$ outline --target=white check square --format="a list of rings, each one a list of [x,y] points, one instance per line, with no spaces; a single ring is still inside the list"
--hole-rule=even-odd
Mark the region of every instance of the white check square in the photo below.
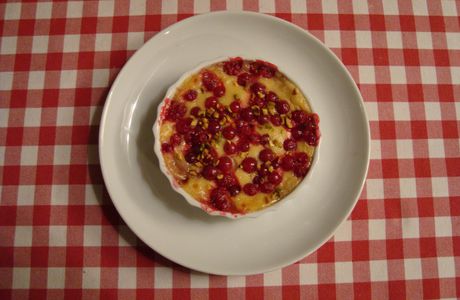
[[[436,237],[451,237],[452,235],[452,231],[453,221],[451,217],[447,216],[442,216],[444,217],[435,217],[435,229]]]
[[[137,269],[133,267],[120,267],[118,270],[118,288],[123,289],[136,289]]]
[[[422,278],[422,271],[421,262],[419,258],[414,258],[416,259],[410,258],[412,259],[404,259],[405,277],[406,280],[417,280]]]
[[[85,225],[84,228],[84,233],[83,242],[84,246],[101,246],[102,235],[101,232],[101,226],[99,225]]]
[[[335,278],[337,283],[349,283],[353,282],[353,266],[351,262],[335,262]]]
[[[40,126],[41,116],[41,108],[26,108],[25,111],[24,122],[24,126],[27,127],[36,127]]]
[[[63,70],[62,72],[61,70],[60,84],[60,88],[75,88],[76,86],[77,71],[75,70]]]
[[[193,272],[190,277],[191,283],[191,288],[202,288],[206,289],[209,288],[209,276],[210,275],[201,273],[195,272]]]
[[[362,84],[374,84],[376,83],[375,76],[375,68],[372,66],[360,66],[358,67],[359,73],[359,82]]]
[[[439,257],[437,258],[438,270],[438,274],[440,278],[454,278],[456,277],[456,273],[455,268],[456,270],[456,265],[455,261],[453,257]]]
[[[14,269],[13,267],[13,279],[12,288],[15,289],[28,289],[30,285],[30,268],[23,267],[19,268],[15,267]]]
[[[398,159],[407,159],[414,158],[413,147],[413,145],[412,140],[406,139],[399,139],[401,140],[396,140],[396,144]]]
[[[419,223],[419,219],[417,218],[403,218],[402,221],[402,232],[403,238],[419,238],[420,236]]]
[[[428,144],[429,156],[432,158],[443,158],[445,157],[444,144],[444,140],[442,139],[428,139]]]
[[[38,152],[38,146],[22,146],[21,149],[21,165],[35,165],[37,164]]]
[[[441,107],[439,102],[424,102],[426,118],[426,120],[437,120],[435,121],[441,120]]]
[[[372,39],[371,32],[367,30],[363,31],[364,30],[358,30],[355,32],[356,40],[356,44],[357,48],[372,48]]]
[[[372,240],[384,240],[386,237],[386,225],[385,220],[374,219],[370,219],[368,222],[369,239]]]
[[[17,37],[15,36],[10,37],[6,36],[1,38],[0,49],[0,53],[4,55],[7,54],[14,54],[16,53]]]
[[[53,161],[55,165],[66,165],[70,164],[71,150],[71,146],[67,145],[56,145],[54,148],[54,154]]]
[[[18,188],[17,205],[20,206],[34,205],[35,191],[35,185],[19,185]]]
[[[73,121],[74,107],[62,107],[64,106],[57,108],[57,114],[56,125],[59,126],[71,126],[73,123]]]
[[[391,83],[396,84],[406,84],[407,82],[406,74],[404,66],[391,66],[389,67],[390,71]]]
[[[157,267],[155,268],[154,277],[154,288],[157,288],[168,289],[172,288],[172,269],[167,267]]]
[[[48,271],[47,284],[48,289],[63,289],[65,286],[65,268],[48,267]]]
[[[32,245],[33,227],[31,226],[16,226],[15,228],[15,232],[14,243],[15,247],[31,247]]]
[[[371,280],[372,282],[377,281],[387,281],[388,279],[388,270],[387,261],[385,260],[371,260],[370,263],[370,274]]]
[[[281,286],[282,280],[281,276],[281,272],[280,270],[276,270],[271,272],[263,274],[264,278],[264,285],[267,286]]]
[[[45,76],[45,72],[43,71],[30,71],[29,74],[28,89],[42,89],[44,88]]]
[[[98,267],[85,267],[87,268],[83,268],[82,275],[82,288],[85,289],[96,289],[100,288],[100,270],[102,270]]]
[[[52,225],[50,226],[49,227],[49,245],[50,247],[54,246],[58,247],[62,246],[66,246],[67,242],[67,227],[63,225]]]
[[[68,203],[68,193],[69,187],[66,185],[52,185],[51,194],[51,204],[54,205],[67,205]]]
[[[336,30],[325,30],[324,33],[325,45],[331,48],[337,48],[341,46],[340,32]]]
[[[366,185],[367,197],[369,200],[378,199],[384,199],[383,190],[384,192],[383,184],[383,180],[381,179],[372,179],[368,178],[366,181]]]
[[[48,49],[49,36],[45,35],[41,35],[43,36],[33,36],[32,49],[32,53],[47,53]]]
[[[401,198],[415,198],[417,197],[416,180],[415,178],[401,178],[399,179],[400,187],[400,194]]]
[[[304,263],[300,264],[299,265],[299,283],[302,285],[310,284],[308,285],[314,285],[318,284],[318,268],[317,264],[313,263],[303,264]]]
[[[73,52],[77,52],[79,51],[80,39],[80,35],[74,34],[67,34],[65,35],[64,36],[63,47],[63,51],[64,53]]]
[[[392,31],[388,31],[387,33],[386,31],[387,40],[387,44],[388,48],[399,49],[401,49],[403,44],[402,43],[402,36],[400,32]]]
[[[407,102],[393,102],[393,106],[394,116],[395,121],[406,121],[411,120],[409,103]]]

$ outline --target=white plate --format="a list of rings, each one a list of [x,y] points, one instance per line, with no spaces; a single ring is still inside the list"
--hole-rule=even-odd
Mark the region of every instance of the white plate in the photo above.
[[[291,264],[309,254],[329,239],[337,227],[349,215],[359,196],[366,176],[369,159],[369,128],[360,94],[348,72],[336,57],[316,39],[298,27],[274,17],[248,12],[219,12],[189,18],[160,32],[133,55],[116,79],[107,98],[100,127],[99,146],[103,176],[113,202],[125,222],[145,243],[162,255],[180,264],[193,269],[214,274],[237,275],[261,273]],[[320,117],[322,137],[318,161],[308,181],[298,187],[304,199],[292,199],[276,211],[253,218],[234,220],[212,216],[190,205],[170,187],[168,180],[160,171],[153,149],[152,126],[155,120],[157,107],[169,86],[177,80],[181,74],[202,62],[218,57],[236,55],[261,58],[277,65],[299,84]]]

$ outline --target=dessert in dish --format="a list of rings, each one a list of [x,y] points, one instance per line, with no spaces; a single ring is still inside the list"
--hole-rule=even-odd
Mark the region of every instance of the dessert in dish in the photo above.
[[[164,161],[164,165],[176,188],[181,188],[207,211],[222,214],[243,215],[259,211],[278,202],[295,189],[309,171],[320,137],[318,114],[313,113],[306,97],[294,82],[278,70],[277,66],[265,61],[244,59],[237,57],[209,65],[188,76],[176,86],[174,92],[165,99],[160,107],[157,122],[161,155],[159,159]]]

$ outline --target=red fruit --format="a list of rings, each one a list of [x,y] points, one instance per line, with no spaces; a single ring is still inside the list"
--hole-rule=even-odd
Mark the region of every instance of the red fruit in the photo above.
[[[258,175],[262,177],[264,177],[270,174],[270,172],[268,166],[264,165],[261,165],[261,166],[258,171]]]
[[[275,155],[272,150],[265,148],[267,149],[263,149],[259,154],[259,159],[264,162],[271,161],[275,158]]]
[[[185,155],[185,159],[188,163],[192,164],[196,162],[197,161],[197,157],[195,153],[192,151],[188,151]]]
[[[250,147],[249,142],[247,140],[241,139],[240,139],[238,143],[238,150],[242,152],[248,152]]]
[[[261,192],[266,193],[268,194],[273,192],[275,188],[275,185],[273,183],[269,182],[265,182],[260,185],[260,190]]]
[[[236,133],[236,129],[232,126],[228,126],[224,128],[222,133],[224,137],[225,138],[229,140],[233,139],[235,137]]]
[[[303,139],[304,135],[304,131],[303,130],[300,126],[297,126],[293,128],[291,132],[293,138],[298,141]]]
[[[288,138],[283,142],[283,146],[286,151],[291,151],[296,149],[297,148],[297,144],[295,140],[292,138]]]
[[[212,108],[216,107],[216,106],[218,102],[218,98],[214,96],[212,96],[208,97],[205,101],[205,107],[209,109]]]
[[[216,177],[218,173],[218,170],[214,167],[210,165],[206,166],[205,166],[202,171],[202,175],[205,179],[210,180],[214,180]]]
[[[281,117],[278,115],[274,115],[270,117],[270,119],[271,123],[275,126],[280,126],[282,123]]]
[[[198,117],[200,112],[200,108],[195,106],[196,107],[194,107],[190,110],[190,114],[196,117]]]
[[[215,134],[220,131],[221,127],[221,126],[218,121],[214,120],[210,120],[212,121],[209,121],[208,130],[210,133]]]
[[[277,169],[279,166],[279,157],[276,157],[271,163],[272,167],[275,169]]]
[[[251,129],[249,125],[246,125],[244,126],[239,129],[239,133],[242,135],[244,135],[248,136],[252,134],[252,133]]]
[[[181,134],[184,134],[190,131],[191,130],[191,126],[192,118],[188,117],[188,118],[179,119],[176,123],[176,131]]]
[[[218,210],[223,211],[227,211],[229,210],[231,206],[230,202],[231,200],[228,192],[225,188],[221,187],[217,187],[211,191],[210,200],[211,205]]]
[[[276,102],[279,100],[278,96],[273,92],[271,91],[266,94],[265,98],[267,101]]]
[[[217,182],[219,186],[229,188],[227,187],[233,186],[238,184],[237,180],[231,175],[229,174],[225,174],[222,179],[218,180],[218,182]]]
[[[317,146],[319,142],[319,140],[316,134],[312,133],[310,133],[305,139],[307,143],[311,146]]]
[[[239,194],[241,190],[241,187],[238,185],[233,185],[227,188],[231,196],[235,196]]]
[[[240,111],[241,106],[240,105],[239,101],[233,101],[230,105],[230,107],[231,111],[235,113],[239,111]]]
[[[275,106],[277,112],[281,114],[285,114],[290,111],[290,107],[287,101],[283,100],[281,100],[277,102]]]
[[[245,172],[250,173],[255,172],[257,169],[257,163],[256,159],[255,159],[251,157],[246,157],[242,162],[242,168]]]
[[[225,62],[223,68],[226,74],[227,73],[229,75],[237,75],[241,70],[243,66],[243,59],[239,57],[234,57],[236,58],[231,58],[230,60]]]
[[[170,141],[169,141],[172,146],[174,146],[179,145],[181,141],[181,137],[180,135],[175,133],[176,134],[174,134],[170,137]]]
[[[283,170],[287,171],[291,171],[294,167],[295,166],[295,162],[293,157],[289,155],[285,155],[281,160],[281,162],[280,164]]]
[[[205,132],[201,131],[199,132],[195,132],[193,139],[192,137],[192,142],[195,144],[203,144],[207,142],[208,140],[208,136]]]
[[[233,168],[233,163],[232,159],[226,156],[224,156],[219,159],[218,167],[222,172],[226,173],[230,172]]]
[[[295,168],[294,171],[293,170],[295,176],[300,178],[305,177],[309,170],[309,166],[305,165],[303,165]]]
[[[259,144],[260,140],[260,136],[256,134],[250,134],[249,136],[248,134],[248,139],[250,143],[255,144]]]
[[[234,143],[228,142],[227,141],[224,145],[224,149],[225,153],[229,155],[233,154],[237,152],[237,147]]]
[[[246,73],[241,73],[243,74],[238,75],[237,79],[237,83],[241,86],[246,86],[248,82],[249,82],[251,77],[250,78],[250,74]]]
[[[244,121],[240,119],[236,119],[235,121],[235,125],[238,130],[239,130],[244,127],[247,127],[248,126],[247,122]]]
[[[304,123],[307,119],[307,115],[305,111],[300,110],[296,110],[292,112],[292,119],[297,123]]]
[[[257,119],[258,123],[262,125],[268,123],[270,119],[269,116],[265,115],[259,115]]]
[[[243,189],[244,193],[250,196],[257,194],[258,190],[258,186],[256,184],[248,183],[247,184],[243,186]]]
[[[166,119],[171,121],[175,121],[183,117],[185,114],[187,110],[184,104],[176,101],[172,101],[169,106],[166,112]]]
[[[183,98],[188,101],[192,101],[196,99],[198,94],[196,90],[193,90],[191,89],[187,91],[183,94]]]
[[[258,175],[257,175],[253,178],[252,182],[256,185],[258,185],[262,183],[263,181],[263,180],[262,176]]]
[[[280,184],[282,180],[282,176],[277,172],[275,171],[271,173],[270,173],[268,177],[269,182],[273,183],[275,186]]]
[[[260,136],[259,143],[262,145],[266,145],[269,141],[270,138],[268,134],[264,134]]]
[[[251,105],[254,105],[261,108],[266,107],[267,101],[266,102],[265,97],[260,97],[264,95],[260,95],[258,94],[260,93],[264,94],[262,93],[264,92],[260,92],[257,94],[252,94],[252,96],[250,102]]]
[[[172,146],[170,144],[166,143],[162,143],[161,147],[161,151],[165,153],[168,153],[172,151]]]
[[[252,74],[268,78],[270,78],[274,76],[276,72],[277,68],[276,66],[270,63],[264,61],[258,60],[256,61],[251,63],[249,69]]]
[[[254,115],[251,108],[248,107],[243,109],[242,110],[240,114],[240,115],[242,119],[248,122],[252,121],[254,117]]]
[[[265,92],[265,88],[267,88],[262,83],[256,82],[252,84],[250,88],[253,93],[256,94],[259,92]]]
[[[293,156],[296,166],[308,165],[309,161],[308,155],[306,153],[302,152],[297,152],[293,154]]]
[[[213,91],[214,96],[217,97],[222,97],[225,93],[225,87],[222,85],[220,85],[216,87]]]
[[[212,72],[208,70],[205,70],[201,75],[203,84],[208,91],[214,91],[214,90],[217,86],[222,85],[222,84],[218,77]]]

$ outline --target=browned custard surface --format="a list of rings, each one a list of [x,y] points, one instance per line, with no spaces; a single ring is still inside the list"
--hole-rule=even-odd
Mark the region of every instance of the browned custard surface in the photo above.
[[[161,149],[165,164],[177,183],[189,194],[204,206],[219,211],[243,214],[260,210],[280,200],[292,191],[308,173],[314,152],[320,137],[318,116],[312,113],[306,98],[295,84],[279,71],[275,65],[263,61],[244,60],[240,58],[232,58],[227,61],[215,63],[190,76],[178,86],[172,99],[167,99],[160,116],[160,135]]]

